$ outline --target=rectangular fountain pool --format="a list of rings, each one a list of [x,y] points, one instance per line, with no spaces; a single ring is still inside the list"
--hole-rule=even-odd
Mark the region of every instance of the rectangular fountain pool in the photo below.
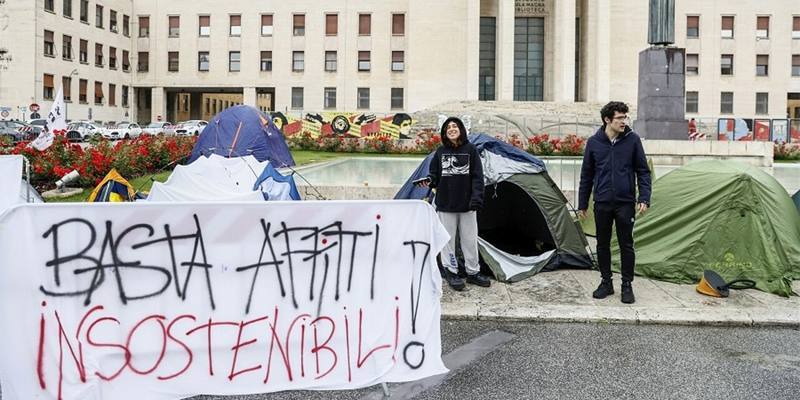
[[[297,168],[297,172],[302,176],[295,176],[295,180],[304,199],[335,199],[339,200],[352,199],[391,199],[423,160],[425,158],[371,157],[352,157],[337,159],[329,162]],[[580,176],[581,159],[544,158],[549,175],[569,200],[575,204],[577,200],[577,189]],[[773,176],[786,188],[790,195],[800,189],[800,164],[790,164],[775,163],[772,168],[763,168]],[[660,177],[678,167],[655,165],[656,177]]]
[[[321,164],[317,164],[296,169],[299,176],[294,177],[303,198],[309,200],[321,198],[330,199],[391,199],[423,160],[425,158],[373,157],[354,157],[339,159]]]

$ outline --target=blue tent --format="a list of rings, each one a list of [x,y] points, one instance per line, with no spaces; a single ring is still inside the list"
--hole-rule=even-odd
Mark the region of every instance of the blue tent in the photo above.
[[[572,218],[567,200],[561,191],[550,178],[542,161],[524,151],[499,140],[483,134],[469,135],[469,141],[476,146],[481,158],[485,181],[484,206],[478,213],[479,249],[481,263],[499,280],[512,282],[520,280],[544,270],[551,270],[566,266],[581,268],[592,268],[592,259],[587,250],[588,243],[581,228]],[[430,189],[413,186],[412,180],[427,177],[433,154],[430,154],[420,165],[396,195],[394,199],[423,199],[431,195]]]
[[[499,140],[483,134],[471,134],[468,138],[471,143],[477,147],[479,154],[485,149],[506,159],[518,162],[522,164],[529,164],[534,168],[542,171],[546,170],[545,164],[540,160],[532,155],[518,148]],[[429,173],[429,165],[434,153],[430,153],[414,172],[409,180],[404,184],[396,195],[394,199],[425,199],[429,194],[429,189],[415,186],[412,182],[413,180],[426,177]]]
[[[253,190],[260,190],[264,194],[265,200],[301,200],[296,184],[292,176],[284,176],[279,172],[269,163],[264,169],[254,185]]]
[[[189,164],[202,155],[216,154],[226,157],[234,157],[252,155],[259,161],[267,160],[277,168],[295,165],[287,144],[282,133],[274,124],[271,118],[252,106],[240,105],[228,108],[213,117],[200,135],[189,159]]]

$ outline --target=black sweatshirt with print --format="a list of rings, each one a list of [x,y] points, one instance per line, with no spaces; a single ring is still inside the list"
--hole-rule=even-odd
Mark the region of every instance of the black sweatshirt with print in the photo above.
[[[437,189],[435,200],[437,211],[450,212],[465,212],[479,209],[483,206],[484,179],[480,157],[475,146],[464,139],[459,147],[441,146],[437,149],[431,161],[429,178],[431,179],[430,186]]]

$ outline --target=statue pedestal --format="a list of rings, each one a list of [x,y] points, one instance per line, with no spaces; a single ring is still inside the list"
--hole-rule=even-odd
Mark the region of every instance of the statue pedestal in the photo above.
[[[642,138],[653,139],[688,140],[688,124],[685,118],[685,49],[673,47],[652,47],[639,52],[639,70],[637,119],[634,123],[634,129]]]

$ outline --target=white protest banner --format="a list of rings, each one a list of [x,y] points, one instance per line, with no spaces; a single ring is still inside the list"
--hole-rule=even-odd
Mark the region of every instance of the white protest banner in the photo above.
[[[23,174],[23,167],[24,159],[22,155],[0,155],[0,189],[0,212],[11,206],[20,203],[21,181]]]
[[[421,201],[327,201],[323,202],[62,204],[22,205],[0,214],[0,377],[4,399],[178,399],[200,394],[232,395],[302,389],[351,389],[387,382],[411,381],[447,372],[441,360],[440,319],[441,281],[434,258],[448,237],[431,206]]]
[[[65,111],[65,104],[63,98],[63,87],[60,86],[55,99],[52,105],[49,113],[46,119],[45,125],[42,131],[36,139],[29,143],[29,146],[41,151],[43,151],[49,147],[53,142],[55,134],[66,134],[66,129],[67,127],[64,113]]]

